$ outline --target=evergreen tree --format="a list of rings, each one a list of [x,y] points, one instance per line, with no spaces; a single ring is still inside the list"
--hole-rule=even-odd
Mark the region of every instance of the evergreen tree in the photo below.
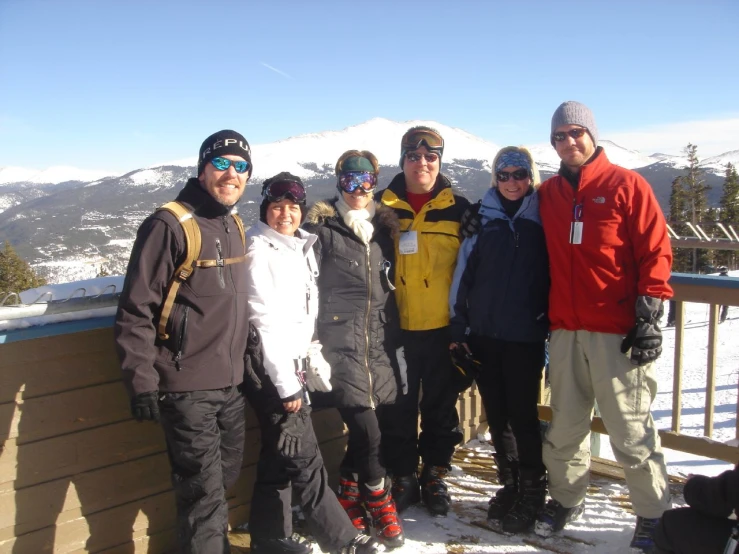
[[[731,163],[727,163],[722,195],[720,201],[720,214],[719,221],[726,227],[728,232],[731,233],[730,226],[739,234],[739,176],[735,167]],[[735,251],[721,251],[720,262],[732,269],[735,267]]]
[[[20,293],[25,290],[37,287],[46,284],[45,280],[37,275],[27,262],[20,257],[10,245],[9,241],[5,241],[4,246],[4,250],[0,251],[0,293],[3,297],[10,292]]]
[[[686,217],[694,225],[699,225],[705,220],[707,207],[707,192],[711,187],[705,183],[704,170],[698,166],[700,162],[697,153],[697,146],[689,143],[684,151],[688,159],[688,164],[685,168],[686,174],[682,177],[681,182],[686,194]],[[691,271],[695,273],[709,264],[709,253],[703,249],[693,249],[691,264]]]
[[[672,181],[669,205],[669,224],[678,236],[682,237],[691,235],[692,234],[685,222],[687,221],[686,196],[686,192],[683,186],[682,181],[683,177],[679,176]],[[692,250],[683,248],[673,248],[673,260],[672,271],[677,272],[689,272],[692,264]]]

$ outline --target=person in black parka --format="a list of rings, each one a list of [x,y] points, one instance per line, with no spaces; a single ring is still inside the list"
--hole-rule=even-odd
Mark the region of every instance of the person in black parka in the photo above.
[[[372,194],[376,186],[379,167],[376,158],[370,152],[351,150],[341,156],[336,165],[340,195],[330,201],[319,201],[309,210],[304,229],[319,236],[316,245],[319,268],[319,309],[317,333],[325,359],[331,366],[331,393],[312,393],[313,404],[336,406],[349,430],[347,451],[341,465],[339,500],[357,529],[365,530],[367,511],[380,539],[387,547],[401,546],[404,540],[401,526],[390,491],[390,484],[380,460],[380,430],[376,413],[378,407],[395,401],[400,387],[400,370],[396,350],[399,346],[399,319],[392,291],[392,270],[394,259],[394,236],[398,231],[397,218],[392,210],[375,204]]]
[[[653,534],[655,546],[652,554],[720,554],[724,553],[733,554],[737,551],[736,546],[726,548],[737,524],[736,519],[728,519],[732,512],[739,513],[739,465],[733,469],[715,477],[696,475],[689,478],[684,488],[683,495],[689,507],[677,508],[665,511]]]

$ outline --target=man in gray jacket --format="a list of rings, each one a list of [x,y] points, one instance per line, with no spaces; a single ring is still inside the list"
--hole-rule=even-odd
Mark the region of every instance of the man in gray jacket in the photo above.
[[[241,468],[245,435],[244,401],[239,389],[243,379],[248,325],[247,285],[243,228],[233,208],[243,193],[252,171],[249,143],[237,132],[225,129],[206,138],[199,151],[197,178],[190,178],[175,200],[185,207],[199,227],[202,243],[193,274],[180,285],[168,316],[160,315],[176,270],[184,261],[188,252],[185,230],[173,213],[159,209],[141,224],[133,248],[115,322],[115,338],[125,384],[131,398],[132,415],[138,420],[161,421],[165,435],[177,505],[177,536],[179,553],[229,554],[227,488],[235,483]],[[167,325],[159,330],[160,317]]]

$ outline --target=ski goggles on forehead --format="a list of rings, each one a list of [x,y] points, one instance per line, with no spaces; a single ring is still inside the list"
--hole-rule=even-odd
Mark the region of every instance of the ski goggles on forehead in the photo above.
[[[404,136],[401,146],[402,150],[415,150],[423,146],[430,150],[442,150],[444,147],[444,140],[440,135],[432,131],[426,130],[419,130],[410,133]]]
[[[306,199],[306,192],[304,188],[301,184],[294,181],[275,181],[262,190],[262,195],[270,202],[278,202],[287,198],[297,203],[305,203]]]
[[[217,170],[221,171],[225,171],[229,169],[233,165],[234,169],[237,173],[242,174],[249,170],[250,165],[248,161],[233,161],[226,158],[220,157],[215,157],[210,160],[210,162]]]
[[[338,183],[341,190],[350,194],[360,188],[366,192],[373,190],[377,184],[377,177],[374,173],[368,172],[347,172],[339,174]]]

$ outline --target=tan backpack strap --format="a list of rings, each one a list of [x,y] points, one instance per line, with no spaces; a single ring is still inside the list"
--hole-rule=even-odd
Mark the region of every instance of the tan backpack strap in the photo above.
[[[234,212],[231,214],[238,228],[244,250],[244,253],[246,253],[245,234],[245,230],[244,225],[242,220],[238,214]]]
[[[206,268],[229,265],[246,261],[246,254],[238,257],[223,259],[219,265],[219,260],[197,260],[195,263],[196,266]],[[246,253],[245,236],[245,230],[242,219],[236,213],[232,212],[231,214],[237,226],[244,249]]]
[[[232,258],[228,258],[220,260],[221,261],[212,259],[208,260],[197,260],[194,266],[206,268],[229,265],[246,261],[247,257],[246,254],[238,257]]]
[[[166,332],[166,327],[179,287],[191,275],[194,270],[196,259],[199,255],[201,250],[201,235],[200,230],[190,211],[185,206],[178,202],[172,201],[158,208],[171,212],[177,219],[183,228],[186,244],[185,259],[177,268],[170,282],[160,315],[158,327],[158,337],[162,340],[166,340],[170,337]]]

